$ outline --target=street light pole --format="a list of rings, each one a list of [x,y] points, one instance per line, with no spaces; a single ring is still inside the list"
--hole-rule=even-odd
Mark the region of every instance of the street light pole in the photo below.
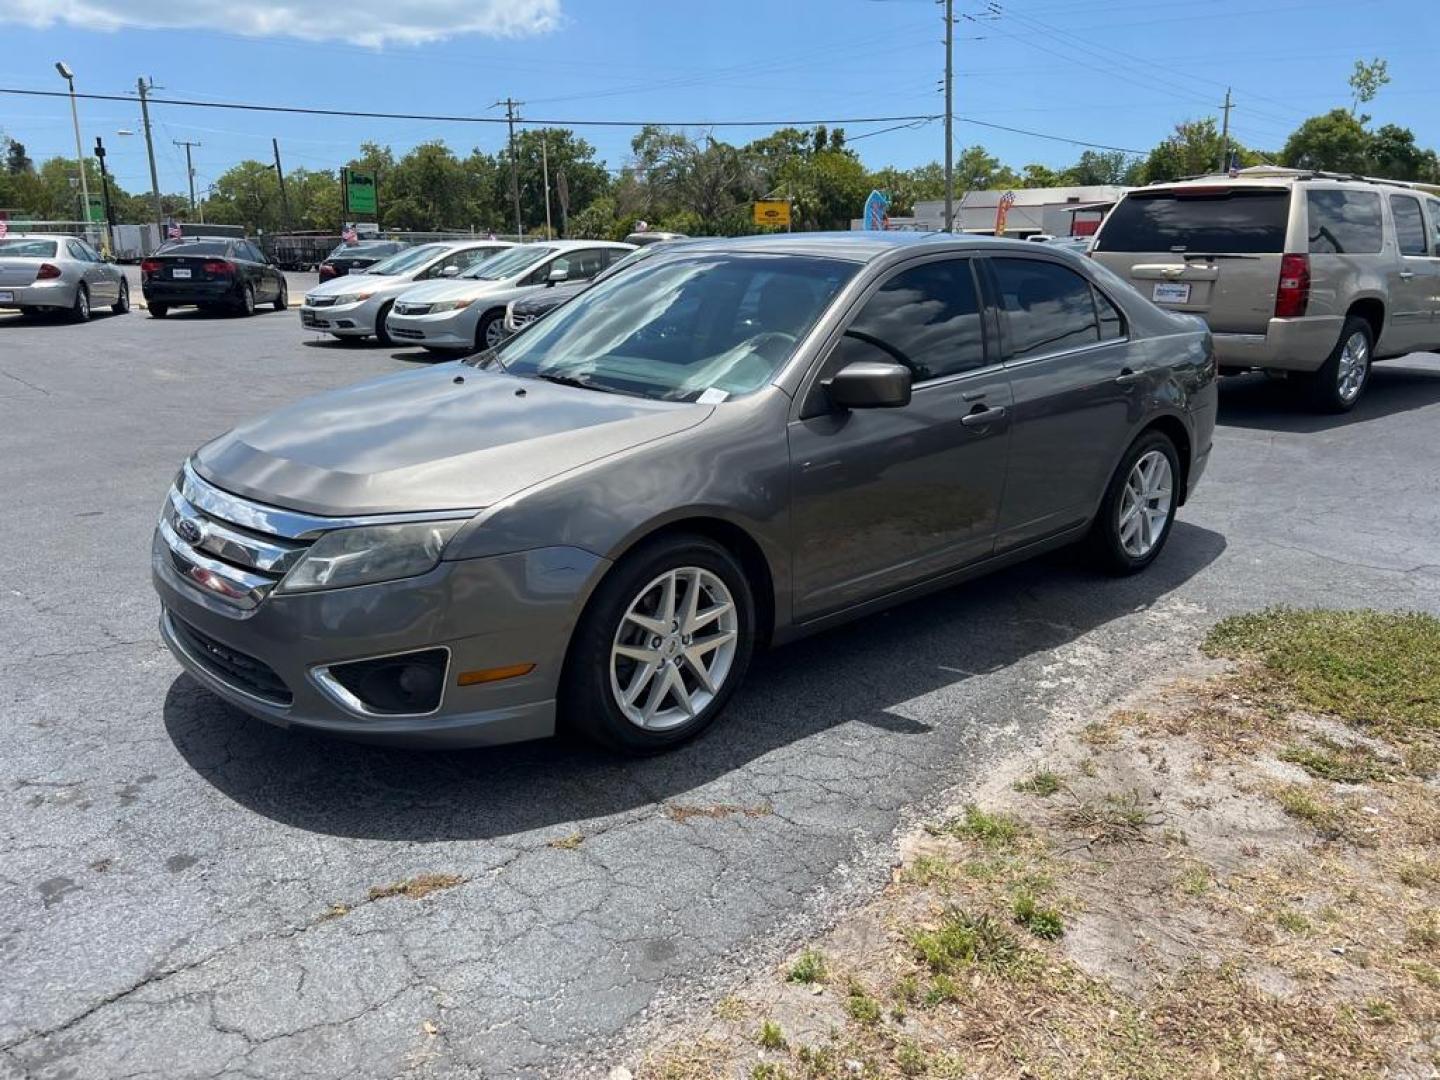
[[[65,62],[57,61],[55,65],[56,70],[66,81],[68,85],[77,155],[77,167],[80,173],[80,184],[83,207],[81,218],[84,224],[84,235],[89,238],[90,208],[84,153],[78,118],[78,110],[73,79],[73,72]]]

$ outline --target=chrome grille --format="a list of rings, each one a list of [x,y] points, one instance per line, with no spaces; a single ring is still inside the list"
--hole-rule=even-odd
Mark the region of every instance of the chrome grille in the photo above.
[[[401,315],[422,315],[428,313],[431,309],[432,304],[424,303],[410,303],[396,302],[393,308],[394,312]]]
[[[333,306],[336,302],[336,296],[313,296],[307,295],[305,298],[305,305],[315,308]]]

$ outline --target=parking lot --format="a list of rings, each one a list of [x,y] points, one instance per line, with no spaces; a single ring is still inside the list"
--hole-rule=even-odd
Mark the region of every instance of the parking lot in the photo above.
[[[180,310],[159,321],[139,311],[76,325],[0,315],[0,704],[0,782],[11,795],[0,809],[7,859],[0,883],[0,1075],[73,1076],[579,1076],[614,1064],[617,1046],[718,993],[744,964],[771,958],[885,879],[896,826],[962,790],[998,755],[1034,743],[1056,718],[1076,715],[1188,660],[1206,627],[1223,615],[1273,604],[1440,609],[1440,355],[1383,362],[1353,414],[1321,417],[1295,406],[1284,384],[1249,376],[1222,385],[1220,423],[1209,471],[1158,563],[1137,578],[1101,579],[1065,552],[763,656],[727,715],[699,740],[665,757],[629,762],[561,741],[466,753],[426,754],[368,748],[282,732],[243,717],[184,678],[156,634],[148,545],[161,500],[179,464],[195,446],[244,418],[306,394],[431,360],[419,351],[341,344],[302,333],[295,311],[225,319]],[[385,886],[425,875],[449,875],[428,896],[386,895]],[[314,275],[290,275],[294,303]]]

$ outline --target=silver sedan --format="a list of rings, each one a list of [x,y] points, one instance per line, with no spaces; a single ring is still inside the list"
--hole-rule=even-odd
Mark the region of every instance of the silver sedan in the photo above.
[[[34,315],[49,312],[67,312],[74,321],[87,321],[95,308],[108,306],[117,314],[128,312],[130,304],[129,285],[121,268],[107,261],[85,240],[60,234],[11,234],[0,239],[0,309],[17,308],[25,315]]]

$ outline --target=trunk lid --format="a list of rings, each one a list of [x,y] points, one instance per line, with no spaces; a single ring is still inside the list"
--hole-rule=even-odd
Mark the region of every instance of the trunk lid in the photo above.
[[[1264,333],[1273,314],[1282,256],[1285,251],[1291,199],[1290,188],[1220,183],[1133,191],[1125,196],[1102,225],[1091,255],[1127,280],[1146,297],[1165,309],[1200,315],[1215,333]]]
[[[0,287],[27,286],[33,283],[40,267],[46,260],[39,258],[8,258],[0,257]]]
[[[227,280],[232,277],[232,273],[217,273],[206,269],[207,264],[230,261],[221,256],[187,256],[162,254],[150,257],[161,264],[160,269],[150,275],[154,279],[168,281],[198,281]]]

